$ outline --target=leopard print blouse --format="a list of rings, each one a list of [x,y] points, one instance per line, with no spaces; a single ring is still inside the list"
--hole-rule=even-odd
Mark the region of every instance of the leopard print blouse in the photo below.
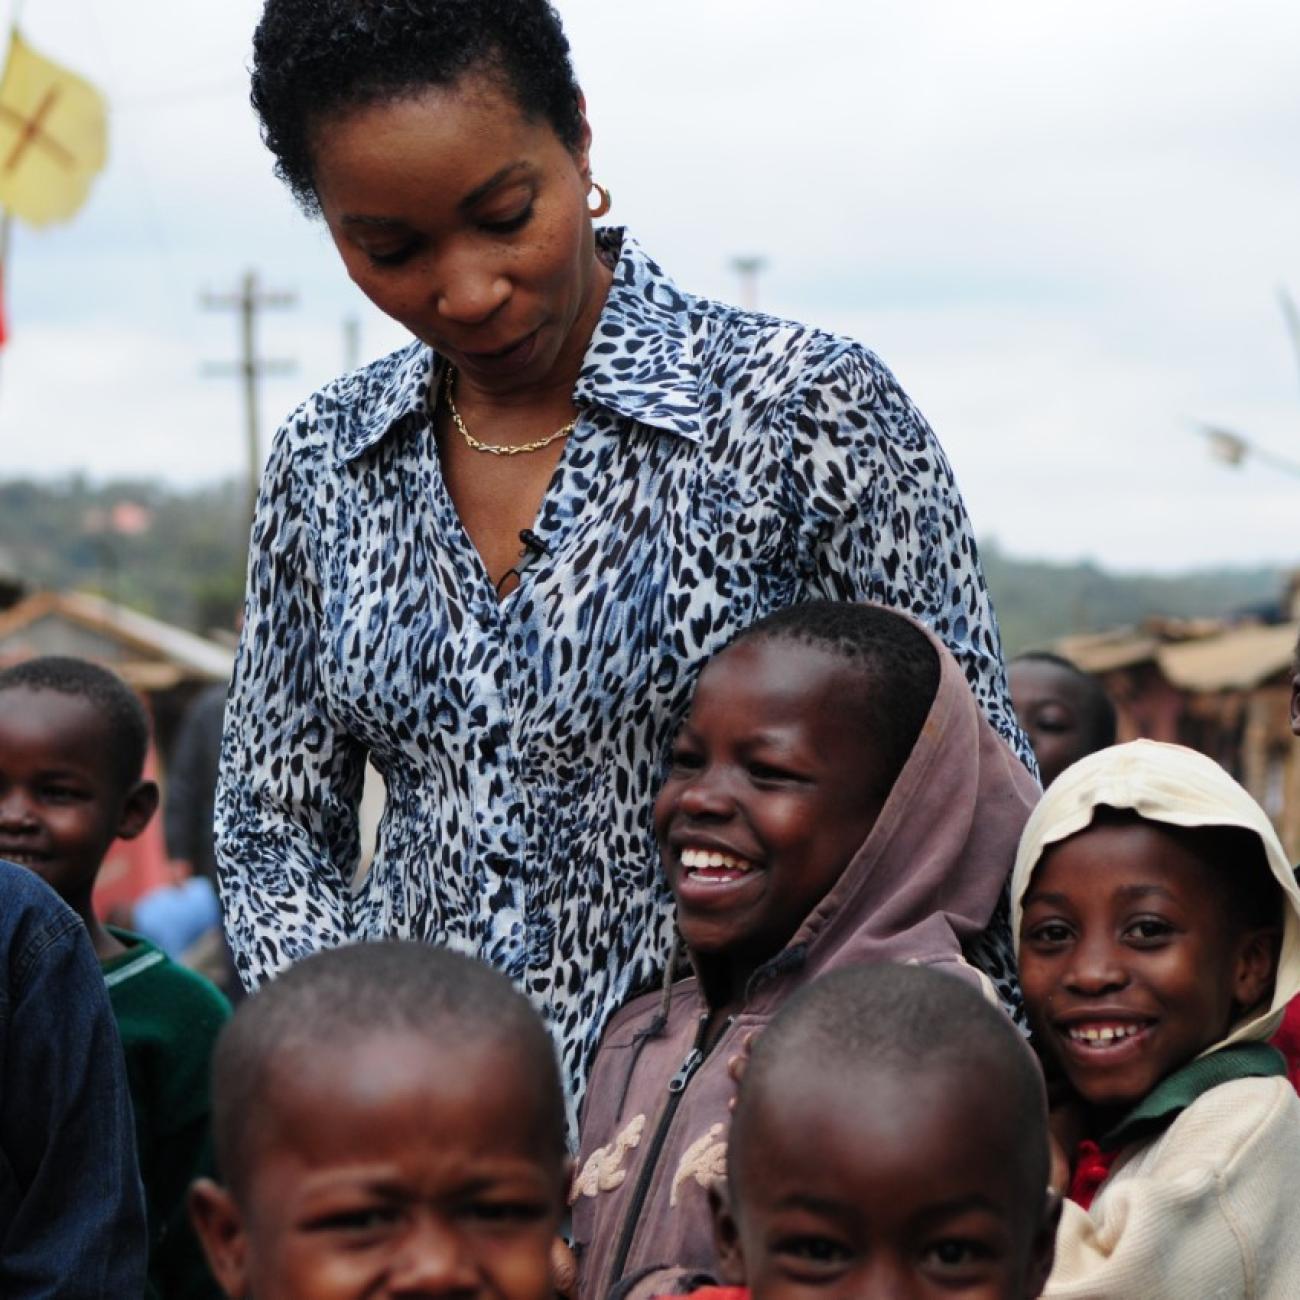
[[[650,812],[664,757],[701,665],[735,633],[767,612],[810,597],[879,600],[922,617],[952,649],[993,725],[1032,763],[1007,700],[998,633],[962,500],[936,438],[883,363],[856,343],[818,330],[699,299],[681,291],[621,228],[597,232],[615,278],[574,390],[580,416],[535,522],[545,552],[500,603],[441,478],[429,411],[442,362],[419,342],[331,383],[308,399],[277,433],[253,532],[245,625],[226,720],[216,826],[229,936],[241,977],[252,986],[313,949],[369,937],[415,937],[476,954],[509,973],[531,996],[556,1034],[574,1105],[604,1020],[634,992],[656,978],[669,946],[672,912],[651,836]],[[356,808],[367,753],[388,786],[377,855],[364,880],[353,882],[359,851]],[[980,958],[1009,1004],[1016,998],[1004,918]]]

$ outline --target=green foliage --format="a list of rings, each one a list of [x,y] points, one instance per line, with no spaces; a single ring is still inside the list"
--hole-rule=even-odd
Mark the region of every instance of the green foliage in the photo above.
[[[150,481],[120,481],[98,485],[78,476],[69,479],[43,482],[28,480],[0,481],[0,571],[10,570],[31,589],[78,589],[96,592],[175,624],[204,632],[214,628],[231,628],[242,598],[246,540],[243,496],[234,483],[186,491]],[[141,532],[121,532],[121,523],[148,524]]]

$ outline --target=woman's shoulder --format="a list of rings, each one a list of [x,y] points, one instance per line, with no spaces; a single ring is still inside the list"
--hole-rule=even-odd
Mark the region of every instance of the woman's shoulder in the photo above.
[[[333,378],[305,398],[282,423],[276,437],[277,451],[297,457],[316,455],[339,461],[349,460],[379,440],[400,418],[425,409],[429,381],[434,369],[434,358],[427,346],[414,339],[409,344],[362,367]]]
[[[620,229],[603,232],[605,251],[618,255],[614,286],[598,329],[606,334],[596,352],[609,353],[623,383],[643,375],[654,381],[664,371],[693,373],[702,409],[739,400],[748,408],[767,401],[792,403],[791,410],[807,402],[857,405],[884,393],[902,394],[891,372],[875,353],[858,341],[817,326],[729,304],[681,289],[629,232]]]
[[[730,360],[741,362],[752,375],[772,374],[798,386],[814,386],[854,376],[873,381],[894,380],[888,368],[874,352],[859,341],[814,325],[736,306],[715,300],[698,298],[694,302],[700,326],[698,342],[703,373]]]

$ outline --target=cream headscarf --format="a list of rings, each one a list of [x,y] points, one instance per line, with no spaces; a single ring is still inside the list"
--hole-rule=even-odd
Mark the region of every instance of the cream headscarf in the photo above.
[[[1053,782],[1029,818],[1021,838],[1012,877],[1012,933],[1018,954],[1023,900],[1035,868],[1048,847],[1088,827],[1098,806],[1132,811],[1146,820],[1180,827],[1237,826],[1257,835],[1284,897],[1283,935],[1273,997],[1269,1008],[1233,1026],[1227,1037],[1207,1048],[1205,1054],[1242,1041],[1267,1039],[1275,1032],[1287,1003],[1300,993],[1300,891],[1286,853],[1266,813],[1244,789],[1210,758],[1183,746],[1140,740],[1096,752],[1069,767]]]

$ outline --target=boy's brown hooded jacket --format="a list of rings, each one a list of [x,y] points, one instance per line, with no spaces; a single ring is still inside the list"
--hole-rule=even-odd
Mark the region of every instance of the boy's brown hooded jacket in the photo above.
[[[941,663],[939,688],[920,735],[872,830],[832,889],[802,924],[788,945],[752,977],[741,1010],[704,1051],[708,1008],[695,977],[634,1000],[612,1019],[595,1060],[582,1115],[579,1158],[571,1202],[582,1300],[604,1300],[614,1285],[658,1269],[712,1272],[714,1254],[707,1189],[724,1175],[725,1145],[734,1086],[727,1068],[751,1032],[761,1030],[782,1003],[809,980],[838,967],[888,960],[936,965],[991,990],[988,981],[963,960],[963,949],[988,926],[1011,868],[1018,838],[1040,790],[1023,765],[983,718],[953,658],[931,635]]]

